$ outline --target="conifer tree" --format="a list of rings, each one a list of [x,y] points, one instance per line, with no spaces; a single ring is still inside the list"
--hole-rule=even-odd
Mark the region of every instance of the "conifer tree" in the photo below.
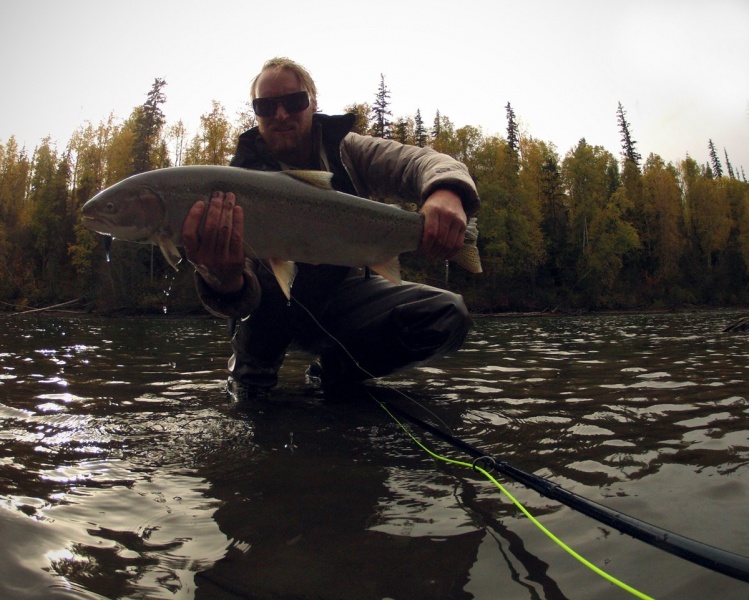
[[[735,174],[726,149],[724,147],[724,152],[726,163],[726,168],[728,172],[728,174],[731,179],[736,179]]]
[[[442,128],[442,121],[439,109],[436,112],[434,120],[431,134],[434,141],[440,136]]]
[[[514,112],[509,101],[505,107],[507,118],[507,142],[506,149],[509,159],[509,163],[512,167],[508,184],[509,193],[513,197],[517,195],[519,181],[518,176],[520,172],[520,140],[519,129]]]
[[[507,125],[507,137],[508,147],[511,152],[517,156],[519,149],[519,130],[515,116],[514,110],[512,108],[510,103],[508,102],[505,108],[506,110],[508,124]]]
[[[719,157],[716,150],[712,139],[709,139],[709,143],[708,145],[710,157],[711,162],[712,172],[715,177],[719,178],[723,176],[723,172]]]
[[[371,134],[375,137],[379,137],[388,139],[392,138],[392,127],[389,118],[393,113],[389,110],[390,102],[390,92],[385,83],[384,75],[382,73],[379,87],[372,110],[372,119]]]
[[[167,84],[163,78],[156,78],[147,96],[146,102],[135,110],[134,120],[135,136],[133,148],[133,165],[135,174],[153,169],[153,154],[159,143],[159,137],[165,122],[165,117],[160,107],[167,99],[162,89]]]
[[[415,122],[415,128],[414,132],[415,136],[415,142],[418,147],[425,147],[427,143],[427,132],[419,109],[417,109],[414,124]]]
[[[622,151],[625,161],[630,161],[636,165],[638,169],[640,168],[641,155],[637,152],[635,147],[637,142],[631,138],[630,125],[626,120],[626,112],[623,108],[621,102],[618,102],[617,117],[620,130],[622,145]]]

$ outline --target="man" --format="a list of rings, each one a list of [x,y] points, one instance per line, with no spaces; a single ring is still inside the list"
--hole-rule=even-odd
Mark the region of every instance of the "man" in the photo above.
[[[229,391],[239,400],[248,400],[274,387],[287,349],[292,343],[319,356],[307,374],[324,385],[344,384],[384,375],[459,349],[471,325],[462,297],[445,290],[404,282],[400,287],[364,270],[330,265],[299,264],[289,303],[270,270],[261,262],[243,257],[243,212],[231,191],[215,192],[208,203],[195,203],[184,224],[182,235],[188,260],[196,266],[196,283],[202,302],[211,313],[224,317],[243,317],[232,339],[233,355],[229,362]],[[480,202],[475,187],[464,165],[441,153],[350,132],[355,115],[330,116],[317,113],[317,89],[309,73],[300,65],[284,57],[268,60],[252,84],[251,93],[258,126],[240,135],[232,166],[271,171],[290,169],[325,170],[333,173],[332,184],[336,190],[365,197],[400,197],[417,203],[426,220],[420,251],[430,258],[444,261],[455,255],[463,244],[468,216],[475,215]]]

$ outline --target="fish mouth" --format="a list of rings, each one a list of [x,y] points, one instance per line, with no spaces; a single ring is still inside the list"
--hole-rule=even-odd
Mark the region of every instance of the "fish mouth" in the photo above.
[[[112,222],[100,216],[82,215],[81,221],[84,227],[106,236],[111,236]]]

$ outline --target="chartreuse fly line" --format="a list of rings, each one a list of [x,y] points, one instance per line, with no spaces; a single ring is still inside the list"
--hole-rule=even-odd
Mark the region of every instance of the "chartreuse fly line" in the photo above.
[[[433,458],[446,463],[473,469],[482,474],[498,488],[532,523],[557,545],[585,566],[612,584],[642,600],[653,600],[653,598],[641,592],[604,571],[579,554],[551,532],[526,509],[490,472],[480,466],[481,459],[469,463],[443,456],[433,451],[414,435],[393,413],[384,403],[375,399],[381,407],[410,438],[418,446]]]
[[[516,505],[530,521],[555,543],[573,557],[597,574],[612,584],[642,600],[654,600],[654,599],[610,575],[583,557],[558,538],[541,523],[495,478],[479,464],[481,458],[492,460],[487,456],[476,459],[472,464],[443,456],[434,452],[418,439],[411,432],[393,413],[384,402],[378,400],[370,393],[372,398],[418,446],[434,458],[443,462],[473,469],[481,473],[489,480]],[[298,301],[294,295],[290,293],[289,302],[293,301],[308,314],[324,333],[332,339],[351,359],[361,370],[372,377],[375,376],[364,370],[343,344],[324,327],[304,304]],[[407,399],[415,403],[408,395],[401,393]]]
[[[418,446],[434,458],[447,463],[474,469],[482,474],[489,480],[517,506],[530,521],[555,543],[577,560],[597,574],[614,585],[643,600],[653,600],[653,598],[622,582],[604,571],[583,557],[558,538],[541,523],[495,478],[485,469],[478,464],[480,459],[475,460],[473,464],[449,458],[435,453],[411,433],[386,405],[370,393],[372,398]],[[338,339],[325,329],[308,309],[291,294],[290,301],[296,302],[313,320],[321,329],[328,336],[343,349],[359,368],[366,372]],[[408,400],[415,401],[404,394]]]
[[[496,459],[446,432],[393,406],[388,409],[385,403],[371,396],[417,444],[437,460],[472,468],[482,473],[491,481],[542,531],[553,541],[572,556],[611,583],[639,598],[651,598],[612,577],[582,557],[553,535],[526,510],[488,471],[481,467],[481,462],[510,478],[585,515],[648,544],[701,566],[745,582],[749,582],[749,557],[723,550],[664,529],[611,509],[579,496],[548,480],[521,470],[504,461]],[[397,412],[417,426],[473,456],[476,460],[471,464],[437,455],[416,439],[392,413]],[[294,302],[309,315],[322,331],[346,353],[355,365],[370,377],[375,378],[373,374],[367,372],[341,342],[324,327],[317,319],[294,295],[290,294],[289,303]],[[433,412],[403,392],[398,392],[407,400],[417,405],[444,425],[443,421]],[[270,271],[264,262],[259,263]],[[233,326],[229,328],[233,335]]]

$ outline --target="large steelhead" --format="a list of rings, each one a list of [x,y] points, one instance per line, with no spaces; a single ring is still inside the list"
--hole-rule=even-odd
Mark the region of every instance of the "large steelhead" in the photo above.
[[[418,249],[422,238],[424,218],[421,214],[333,190],[330,183],[331,173],[314,171],[264,172],[224,166],[186,166],[160,169],[135,175],[113,185],[94,196],[82,208],[83,224],[90,229],[117,239],[158,245],[168,262],[175,268],[182,257],[176,247],[181,245],[182,226],[190,208],[197,200],[207,201],[214,191],[233,192],[244,211],[244,240],[246,257],[267,259],[287,295],[294,271],[293,263],[328,264],[356,267],[366,266],[394,282],[400,283],[399,254]],[[469,227],[463,249],[453,260],[471,272],[482,272],[476,244],[477,232],[473,221]]]

